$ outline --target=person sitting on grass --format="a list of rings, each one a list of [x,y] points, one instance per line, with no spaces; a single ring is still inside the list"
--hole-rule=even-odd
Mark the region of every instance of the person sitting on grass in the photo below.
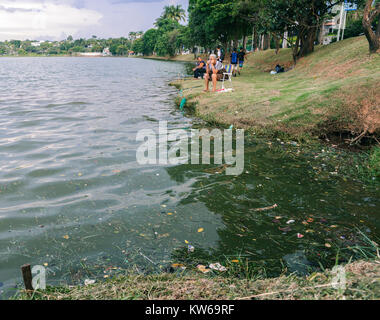
[[[209,81],[212,81],[213,87],[213,92],[216,92],[217,81],[221,81],[223,78],[223,72],[226,72],[221,62],[217,60],[217,56],[215,54],[211,54],[208,62],[207,63],[205,78],[205,90],[203,91],[208,92],[209,90]]]
[[[239,76],[243,68],[245,60],[245,59],[249,60],[245,57],[246,55],[246,53],[243,47],[241,47],[240,50],[239,54],[238,52],[239,68],[238,70]]]
[[[206,63],[201,59],[203,58],[199,57],[197,59],[197,66],[193,69],[194,73],[194,79],[203,78],[204,75],[206,71]]]
[[[233,70],[232,69],[233,75],[234,76],[236,77],[237,66],[238,62],[238,55],[236,47],[235,49],[234,47],[233,51],[230,56],[230,59]]]

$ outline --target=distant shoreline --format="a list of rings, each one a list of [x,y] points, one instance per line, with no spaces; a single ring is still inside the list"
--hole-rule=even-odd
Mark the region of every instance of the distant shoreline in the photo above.
[[[190,62],[194,62],[195,60],[193,54],[185,55],[180,55],[173,57],[148,56],[100,56],[102,55],[96,56],[89,56],[58,54],[60,55],[0,55],[0,58],[38,58],[42,57],[47,58],[57,57],[74,58],[124,58],[143,59],[158,60],[165,61]]]
[[[127,56],[87,56],[69,55],[2,55],[4,56],[0,56],[0,58],[38,58],[42,57],[47,58],[57,57],[74,58],[130,58]]]

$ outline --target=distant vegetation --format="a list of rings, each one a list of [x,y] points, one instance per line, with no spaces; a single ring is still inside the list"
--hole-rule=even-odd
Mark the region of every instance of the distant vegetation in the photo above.
[[[138,33],[131,33],[129,38],[103,39],[98,39],[95,35],[90,39],[81,39],[73,40],[72,36],[69,36],[66,40],[60,41],[48,41],[40,42],[27,40],[23,41],[15,40],[0,42],[0,55],[71,55],[80,52],[101,52],[108,47],[111,53],[118,56],[128,55],[130,49],[137,34]]]
[[[114,56],[125,56],[131,52],[148,56],[152,55],[161,56],[173,56],[187,52],[199,53],[214,50],[217,45],[222,45],[226,52],[230,51],[233,47],[243,46],[251,50],[259,50],[276,49],[278,53],[284,41],[288,42],[286,46],[292,49],[292,55],[294,62],[314,51],[315,44],[321,42],[322,23],[340,13],[335,10],[341,4],[340,0],[207,0],[189,0],[189,6],[187,16],[187,25],[180,24],[186,20],[186,12],[180,5],[174,6],[166,6],[161,16],[156,19],[154,27],[144,32],[130,32],[128,36],[114,39],[100,39],[94,36],[90,39],[79,39],[75,40],[70,35],[66,40],[49,42],[23,41],[15,40],[0,42],[0,55],[71,55],[80,52],[102,52],[107,47]],[[345,38],[354,37],[365,33],[371,52],[378,52],[380,45],[380,26],[379,22],[380,6],[380,0],[352,0],[349,2],[357,4],[358,10],[353,12],[349,12],[347,16],[347,27],[345,31]]]

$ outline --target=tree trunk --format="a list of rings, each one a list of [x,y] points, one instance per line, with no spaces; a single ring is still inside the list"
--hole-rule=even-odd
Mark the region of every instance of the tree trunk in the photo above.
[[[319,45],[320,43],[320,45],[324,43],[324,34],[325,36],[324,29],[324,23],[323,21],[319,28],[318,43]]]
[[[275,39],[276,51],[275,49],[276,56],[279,53],[280,49],[281,39],[277,34],[273,34],[273,36]]]
[[[300,36],[298,33],[297,35],[295,44],[292,44],[292,52],[294,64],[298,63],[297,62],[299,48],[300,42]]]
[[[299,57],[303,57],[313,52],[314,52],[314,45],[316,37],[317,29],[316,27],[305,27],[307,28],[303,34],[301,38],[301,47],[300,51],[298,55]]]
[[[248,36],[244,35],[243,40],[243,47],[246,52],[247,42],[248,38],[246,37]]]
[[[270,34],[264,34],[263,37],[263,50],[268,50],[270,47]]]
[[[255,27],[254,34],[254,45],[253,50],[256,51],[258,47],[258,42],[259,36],[256,28]]]
[[[373,1],[371,0],[367,0],[367,2],[364,11],[362,25],[363,23],[364,33],[369,43],[369,49],[370,53],[375,53],[379,51],[380,51],[380,20],[376,32],[376,34],[372,29],[372,25],[375,19],[380,13],[380,3],[377,3],[375,8],[372,11],[372,5]]]
[[[283,48],[287,48],[288,46],[288,31],[285,31],[283,37],[282,49]]]

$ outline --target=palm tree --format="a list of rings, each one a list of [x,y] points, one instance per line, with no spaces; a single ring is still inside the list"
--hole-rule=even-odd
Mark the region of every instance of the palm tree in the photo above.
[[[169,6],[165,6],[164,8],[164,12],[162,16],[165,19],[173,20],[179,22],[182,20],[183,21],[185,21],[185,17],[186,17],[185,11],[182,7],[181,5],[173,6],[175,5],[171,5]]]

